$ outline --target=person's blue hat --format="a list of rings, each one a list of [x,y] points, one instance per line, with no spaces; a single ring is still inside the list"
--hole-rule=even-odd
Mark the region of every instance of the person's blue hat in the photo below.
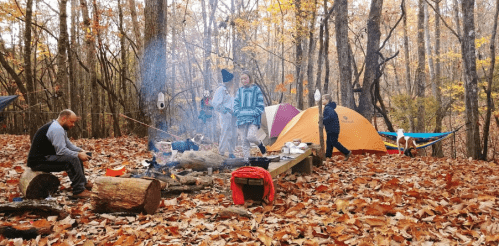
[[[234,75],[226,70],[227,69],[223,69],[221,70],[223,81],[224,83],[229,82],[233,79]]]

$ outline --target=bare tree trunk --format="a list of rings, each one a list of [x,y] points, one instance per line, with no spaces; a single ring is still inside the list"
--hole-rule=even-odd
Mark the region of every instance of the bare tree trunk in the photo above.
[[[33,106],[38,104],[36,94],[34,93],[35,89],[35,82],[33,76],[31,58],[31,40],[32,42],[31,32],[32,12],[33,0],[27,0],[26,7],[26,16],[24,38],[24,48],[25,48],[23,56],[24,60],[24,70],[26,82],[26,88],[24,91],[24,97],[28,99],[29,111],[30,116],[29,117],[28,127],[29,131],[30,139],[32,139],[37,130],[39,122],[38,117],[38,107]],[[18,82],[18,86],[20,89],[22,93],[24,86],[20,87]]]
[[[425,108],[424,104],[425,92],[426,81],[425,68],[425,51],[424,28],[424,0],[419,0],[418,21],[418,65],[416,73],[417,83],[416,89],[417,105],[418,109],[417,116],[417,132],[425,132]]]
[[[474,8],[475,0],[462,0],[463,28],[463,33],[461,45],[462,47],[462,54],[465,72],[465,110],[466,114],[467,156],[475,159],[479,159],[481,154],[481,148],[479,126],[478,97],[478,86],[477,88],[478,78],[476,68],[475,30],[474,21]]]
[[[77,65],[76,61],[75,56],[79,47],[77,44],[77,31],[76,29],[78,21],[78,7],[77,0],[71,0],[71,22],[72,23],[70,30],[70,39],[68,42],[68,49],[69,79],[70,91],[71,95],[68,106],[75,112],[75,114],[81,117],[82,116],[81,111],[82,113],[81,107],[82,103],[81,97],[83,93],[81,93],[81,86],[80,84],[81,80],[77,80]],[[67,134],[75,138],[81,137],[82,129],[82,124],[80,123],[76,129]]]
[[[380,26],[381,16],[382,12],[383,0],[373,0],[371,3],[371,7],[367,24],[367,36],[368,34],[367,46],[365,62],[365,70],[363,83],[359,106],[358,110],[360,114],[370,121],[372,119],[374,112],[374,107],[372,98],[370,90],[376,76],[376,72],[379,66],[379,55],[375,53],[378,51],[380,44]]]
[[[438,133],[442,131],[442,123],[445,113],[446,112],[442,109],[441,86],[441,74],[440,51],[440,37],[441,39],[440,30],[440,18],[436,17],[435,20],[435,61],[436,59],[435,66],[435,79],[433,82],[436,86],[436,90],[434,95],[436,99],[437,105],[436,119],[435,128],[434,132]],[[432,146],[432,156],[437,157],[443,157],[442,142],[438,142]],[[438,0],[435,4],[435,9],[436,15],[440,15],[440,3]]]
[[[496,12],[495,12],[493,28],[491,37],[490,42],[490,54],[491,60],[490,64],[489,73],[487,77],[487,83],[488,83],[486,91],[487,97],[487,111],[483,130],[484,134],[483,145],[483,151],[481,157],[482,160],[487,160],[488,148],[489,133],[491,116],[492,111],[494,107],[493,100],[491,96],[493,79],[494,75],[495,61],[495,44],[497,29],[499,13],[499,0],[496,0]]]
[[[92,99],[91,120],[92,118],[92,137],[99,138],[103,136],[105,129],[101,125],[102,120],[101,113],[101,105],[104,98],[100,89],[97,82],[97,67],[96,69],[97,61],[97,54],[95,44],[95,40],[99,37],[93,37],[92,48],[93,54],[95,55],[89,63],[93,68],[95,72],[91,72]],[[93,0],[92,4],[93,8],[93,26],[99,26],[99,14],[96,0]],[[93,33],[97,33],[98,36],[99,30],[92,30]]]
[[[143,47],[142,46],[142,39],[140,31],[139,24],[137,17],[137,14],[135,10],[136,7],[135,0],[128,0],[128,4],[129,6],[132,23],[134,33],[135,37],[135,44],[136,44],[139,55],[139,57],[141,56]]]
[[[233,62],[234,68],[235,68],[241,64],[241,59],[240,54],[241,56],[240,47],[240,38],[237,32],[237,29],[235,25],[235,19],[236,17],[239,13],[239,1],[231,0],[231,12],[232,16],[230,17],[231,21],[231,25],[232,35],[232,48]],[[233,78],[235,86],[233,86],[231,93],[233,93],[235,89],[237,89],[239,83],[238,81],[239,77],[239,73],[234,73],[234,78]]]
[[[203,41],[204,57],[203,62],[204,70],[203,74],[204,80],[204,84],[203,88],[206,90],[209,90],[212,76],[211,71],[211,58],[210,60],[212,49],[212,42],[211,44],[212,30],[211,25],[214,14],[216,10],[217,0],[208,0],[208,4],[206,4],[206,0],[202,0],[201,2],[203,22],[204,34]],[[236,35],[235,32],[237,31],[233,27],[233,35]],[[233,40],[235,40],[234,36],[233,36]]]
[[[174,61],[170,63],[171,65],[171,95],[176,95],[175,94],[175,89],[176,85],[175,84],[177,80],[176,78],[177,66],[178,61],[177,58],[176,53],[177,45],[176,26],[175,24],[177,20],[176,12],[176,1],[172,0],[172,7],[170,13],[172,17],[171,32],[172,37],[171,42],[171,60]],[[172,96],[170,103],[170,105],[175,105],[175,98],[176,97]],[[170,106],[168,109],[170,117],[169,118],[171,119],[172,111],[172,107]],[[173,123],[173,121],[171,120],[169,122],[171,127]],[[210,50],[211,48],[211,38],[210,40]],[[167,117],[168,118],[165,113],[165,121]],[[168,91],[169,88],[164,88]]]
[[[329,43],[330,38],[329,31],[329,22],[326,22],[324,26],[324,33],[325,37],[324,46],[324,61],[325,67],[324,84],[323,89],[321,93],[328,94],[328,90],[330,74],[329,55]],[[327,2],[323,4],[327,5]]]
[[[126,41],[123,17],[123,9],[121,0],[118,0],[119,25],[119,30],[121,34],[120,41],[121,57],[120,80],[120,87],[121,87],[125,102],[123,106],[123,110],[125,115],[132,118],[131,110],[131,106],[129,102],[133,100],[131,95],[128,94],[127,85],[127,76],[128,67],[127,56]],[[127,121],[128,130],[133,132],[134,125],[134,121]],[[142,42],[140,39],[138,41]]]
[[[407,22],[407,14],[405,14],[403,18],[404,32],[404,45],[405,65],[406,87],[406,91],[407,95],[412,96],[412,89],[411,74],[410,63],[409,44],[409,40],[407,30],[408,29]],[[414,119],[412,114],[408,114],[408,118],[411,130],[411,131],[415,131],[415,124]],[[407,13],[407,10],[405,0],[403,4],[404,12]]]
[[[85,39],[86,59],[87,65],[89,72],[89,78],[91,89],[91,136],[95,138],[99,137],[98,130],[99,132],[99,121],[98,114],[100,110],[99,96],[97,84],[96,59],[95,37],[92,34],[91,28],[91,24],[92,20],[90,19],[87,1],[85,0],[80,0],[83,17],[84,30],[86,30]],[[87,112],[83,112],[84,114]]]
[[[403,16],[403,20],[404,46],[405,64],[406,74],[405,72],[406,77],[406,90],[408,95],[412,95],[411,80],[410,62],[409,45],[409,40],[407,30],[408,29],[407,22],[407,14]],[[403,5],[404,11],[406,13],[407,13],[407,9],[405,3],[405,1]]]
[[[352,82],[352,69],[349,52],[348,29],[348,0],[339,0],[338,3],[336,13],[337,13],[335,22],[336,28],[336,43],[338,58],[338,64],[340,76],[341,92],[341,105],[349,108],[354,109],[355,107],[355,103],[353,95]]]
[[[436,78],[435,77],[435,67],[432,54],[431,46],[431,39],[429,31],[430,28],[429,19],[428,7],[426,3],[423,3],[424,7],[424,29],[425,45],[426,53],[428,58],[427,63],[428,61],[428,67],[429,73],[432,92],[433,97],[437,94],[437,86],[435,82]]]
[[[318,59],[317,74],[316,89],[323,94],[328,94],[325,90],[321,91],[321,79],[323,60],[327,60],[326,67],[326,81],[328,80],[327,76],[329,76],[328,57],[328,52],[327,46],[329,43],[329,34],[328,30],[329,22],[329,15],[328,15],[320,26],[319,42],[320,44]],[[319,155],[322,160],[326,159],[325,158],[325,153],[324,136],[323,129],[324,131],[323,118],[323,111],[322,98],[318,101],[319,117],[319,140],[321,149]],[[327,12],[327,0],[325,0],[323,5],[325,14]],[[324,41],[324,31],[327,34]]]
[[[317,7],[316,9],[317,4],[317,0],[314,1],[314,6],[312,14],[312,17],[309,24],[309,43],[308,52],[307,56],[308,56],[307,79],[308,83],[307,87],[308,91],[307,95],[308,107],[312,107],[315,104],[314,99],[314,93],[315,83],[313,83],[314,78],[313,73],[314,63],[313,56],[315,48],[314,33],[314,29],[316,17]]]
[[[68,42],[67,23],[67,0],[61,0],[59,3],[59,29],[60,33],[58,41],[57,68],[57,74],[56,83],[59,88],[59,93],[56,93],[57,97],[57,102],[55,108],[58,111],[64,108],[68,108],[69,104],[68,101],[70,97],[69,95],[70,93],[68,83],[68,79],[66,69],[67,52],[68,48],[67,46]]]
[[[285,50],[284,52],[285,45],[284,41],[281,41],[281,47],[280,45],[281,51],[281,83],[284,87],[285,79],[285,61],[284,56]],[[281,17],[281,25],[279,29],[280,29],[281,36],[284,37],[284,14],[282,10],[282,8],[279,1],[278,1],[280,9]],[[278,102],[281,104],[285,93],[281,92],[280,97]]]
[[[453,0],[453,5],[454,9],[453,10],[453,17],[455,22],[456,28],[457,33],[459,37],[462,37],[461,30],[461,26],[459,16],[459,5],[458,0]]]
[[[141,67],[142,69],[141,63],[143,56],[143,39],[140,31],[139,24],[137,17],[135,0],[128,0],[128,6],[130,11],[130,15],[132,22],[132,26],[134,30],[135,41],[137,57],[136,61],[134,64],[135,70],[134,74],[135,78],[135,83],[140,89],[141,85],[141,81],[142,77],[141,73]],[[140,129],[144,129],[143,126],[139,124],[137,129],[135,129],[135,125],[133,121],[128,121],[129,129],[133,129],[133,131],[141,135]],[[126,112],[126,115],[130,117],[133,115],[132,112]],[[140,108],[136,106],[138,105],[133,105],[133,107],[129,107],[130,110],[135,107]],[[140,94],[139,97],[140,99]]]
[[[158,1],[146,1],[144,10],[145,20],[144,51],[144,58],[142,62],[142,69],[141,98],[141,103],[140,107],[146,117],[145,121],[148,123],[152,120],[154,124],[156,124],[160,115],[157,111],[156,102],[158,93],[163,87],[166,76],[166,50],[167,16],[167,0],[160,0]],[[155,137],[152,131],[149,131],[149,140]]]
[[[295,37],[295,78],[296,90],[297,108],[301,110],[305,109],[304,108],[303,95],[303,84],[301,79],[302,77],[301,71],[303,60],[303,56],[302,39],[303,31],[302,22],[303,20],[301,16],[301,0],[295,0],[295,26],[296,30]]]

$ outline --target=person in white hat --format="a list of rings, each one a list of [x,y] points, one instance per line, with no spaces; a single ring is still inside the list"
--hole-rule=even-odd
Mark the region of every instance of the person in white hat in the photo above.
[[[219,154],[224,155],[226,150],[229,154],[229,158],[235,158],[234,152],[237,135],[235,121],[235,116],[233,115],[233,111],[234,97],[229,93],[232,89],[234,83],[233,81],[234,75],[226,70],[227,69],[222,69],[223,84],[218,87],[215,93],[212,101],[212,105],[216,111],[219,115],[220,124],[221,128],[221,133],[219,143]]]

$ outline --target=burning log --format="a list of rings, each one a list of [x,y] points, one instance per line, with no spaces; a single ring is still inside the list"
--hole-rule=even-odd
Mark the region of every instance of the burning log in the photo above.
[[[60,184],[60,182],[58,178],[52,174],[40,171],[33,171],[28,167],[21,176],[20,180],[18,185],[20,190],[26,199],[43,199],[56,192]]]
[[[165,196],[170,193],[177,194],[177,193],[188,192],[199,191],[209,186],[213,185],[213,177],[198,177],[190,176],[189,174],[184,176],[172,174],[169,182],[167,188],[162,190],[162,196]]]
[[[92,202],[95,212],[130,212],[152,214],[156,211],[160,204],[161,198],[161,186],[159,180],[151,180],[131,178],[103,177],[96,178],[96,180],[92,191],[96,194],[92,196]]]
[[[171,186],[162,191],[161,192],[162,196],[166,196],[169,194],[177,194],[185,192],[191,192],[203,190],[206,187],[202,185],[180,185],[178,186]]]
[[[176,175],[172,176],[174,177],[173,179],[177,181],[181,184],[186,185],[193,185],[198,183],[198,179],[197,177],[189,176],[185,176]]]
[[[199,177],[195,177],[190,175],[184,175],[186,176],[171,174],[171,179],[168,180],[168,185],[171,186],[192,185],[209,186],[213,185],[213,178],[204,176]]]

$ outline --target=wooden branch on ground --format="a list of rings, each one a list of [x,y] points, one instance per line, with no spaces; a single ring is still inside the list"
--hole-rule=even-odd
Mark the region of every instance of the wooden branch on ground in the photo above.
[[[48,235],[52,233],[52,228],[53,228],[52,224],[47,221],[48,220],[39,220],[32,223],[15,224],[4,222],[0,225],[0,234],[7,238],[22,238],[26,240],[34,239],[39,235]]]
[[[236,207],[230,206],[232,207],[225,208],[220,210],[217,215],[219,217],[222,219],[231,218],[234,216],[240,216],[250,218],[252,218],[253,214],[250,212],[244,209]]]
[[[59,220],[65,218],[68,214],[65,209],[61,206],[55,201],[39,200],[27,200],[20,202],[15,202],[0,204],[0,213],[4,213],[21,212],[31,211],[34,213],[47,213],[53,215],[57,215]]]

